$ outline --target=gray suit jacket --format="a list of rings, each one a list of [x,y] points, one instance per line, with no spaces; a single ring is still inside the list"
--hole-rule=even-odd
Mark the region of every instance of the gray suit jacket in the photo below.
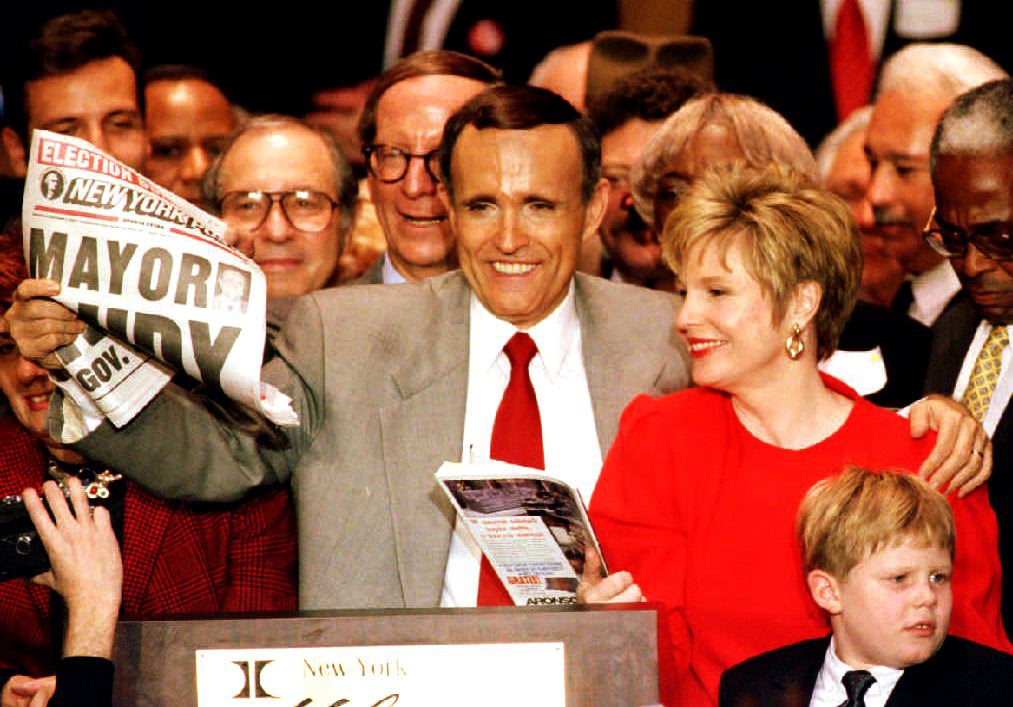
[[[235,499],[254,486],[291,481],[299,527],[301,607],[306,608],[431,607],[439,604],[454,514],[434,484],[433,474],[443,461],[461,459],[468,373],[470,287],[459,271],[415,285],[340,288],[313,293],[296,303],[281,333],[277,355],[266,364],[262,378],[291,396],[302,424],[286,431],[287,447],[277,452],[262,447],[232,426],[221,424],[191,395],[171,385],[125,428],[116,432],[107,423],[75,445],[85,454],[127,474],[157,495],[213,501]],[[621,410],[637,393],[660,394],[684,388],[689,380],[687,354],[673,332],[673,299],[669,296],[577,274],[575,293],[587,375],[601,449],[607,450],[614,439]]]

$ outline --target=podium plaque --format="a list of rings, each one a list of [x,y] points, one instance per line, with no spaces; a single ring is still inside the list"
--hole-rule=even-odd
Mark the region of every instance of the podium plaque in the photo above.
[[[233,698],[219,703],[246,707],[289,706],[286,700],[272,695],[262,684],[270,685],[271,657],[303,653],[281,649],[412,646],[409,657],[429,647],[473,646],[473,657],[480,659],[484,650],[494,659],[496,644],[532,644],[532,655],[550,644],[562,645],[566,707],[633,707],[656,704],[658,697],[657,664],[658,608],[651,604],[584,606],[306,612],[291,616],[187,617],[168,620],[121,621],[117,629],[115,706],[197,705],[197,655],[228,649],[229,680],[236,683]],[[356,707],[361,700],[343,702],[338,698],[296,701],[304,707],[330,707],[332,703]],[[523,671],[500,676],[512,685],[524,682]],[[457,674],[451,661],[446,678],[448,689],[453,688]],[[355,657],[347,659],[346,676],[354,677]],[[474,704],[490,704],[495,701],[476,694]],[[339,659],[333,660],[331,674],[341,672]],[[407,690],[401,707],[413,706]],[[525,704],[539,704],[536,690]],[[486,685],[490,695],[495,695],[496,683]]]

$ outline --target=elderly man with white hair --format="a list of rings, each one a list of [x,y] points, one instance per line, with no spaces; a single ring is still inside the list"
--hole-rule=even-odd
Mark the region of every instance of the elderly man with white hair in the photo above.
[[[903,286],[897,296],[910,302],[906,309],[900,304],[911,317],[930,327],[961,287],[951,266],[922,239],[921,232],[935,205],[930,175],[929,150],[933,132],[942,113],[960,94],[986,82],[1008,76],[1000,66],[977,50],[960,44],[910,44],[888,59],[882,70],[870,123],[866,135],[865,152],[873,172],[867,196],[872,206],[876,225],[884,236],[887,252],[897,258],[911,283],[909,295]]]

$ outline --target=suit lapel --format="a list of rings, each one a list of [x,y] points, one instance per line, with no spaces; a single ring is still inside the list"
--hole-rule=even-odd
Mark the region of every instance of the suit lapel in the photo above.
[[[970,297],[965,293],[960,293],[951,302],[952,311],[944,320],[946,327],[938,325],[933,327],[933,342],[925,390],[926,393],[940,393],[948,396],[952,395],[955,384],[970,345],[981,319]]]
[[[427,330],[428,337],[391,377],[392,389],[380,413],[384,468],[390,499],[398,567],[406,606],[433,606],[439,603],[454,517],[453,509],[434,483],[433,474],[445,460],[459,460],[461,454],[468,378],[469,291],[461,276],[442,280],[433,287],[436,299],[432,324]]]
[[[666,368],[663,356],[647,352],[631,344],[628,333],[615,323],[615,317],[610,321],[605,303],[595,294],[593,281],[577,276],[575,288],[575,305],[581,328],[582,353],[602,456],[607,455],[617,433],[620,415],[632,398],[640,393],[655,395],[661,394],[656,384]]]

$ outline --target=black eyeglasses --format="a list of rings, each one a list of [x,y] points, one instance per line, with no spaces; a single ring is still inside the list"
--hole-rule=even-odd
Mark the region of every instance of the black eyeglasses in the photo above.
[[[300,189],[281,192],[254,191],[246,192],[230,192],[221,197],[220,208],[222,217],[232,225],[243,230],[256,230],[264,224],[275,202],[279,202],[283,213],[293,227],[299,230],[312,233],[324,230],[331,224],[337,203],[327,195],[318,191]]]
[[[923,231],[924,239],[935,251],[948,258],[964,258],[967,254],[969,244],[973,244],[982,254],[995,261],[1006,261],[1013,260],[1013,222],[996,222],[980,226],[968,233],[961,229],[940,222],[936,217],[936,211],[934,207]]]
[[[363,151],[370,173],[381,182],[388,183],[397,182],[404,178],[407,172],[411,159],[416,158],[422,160],[427,172],[434,182],[439,182],[439,148],[435,149],[427,153],[420,154],[412,153],[389,145],[378,144],[364,147]]]

